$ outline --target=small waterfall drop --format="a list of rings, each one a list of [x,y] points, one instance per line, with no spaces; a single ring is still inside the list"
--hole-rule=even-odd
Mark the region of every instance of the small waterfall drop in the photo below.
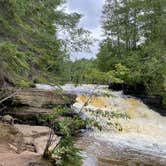
[[[98,165],[101,166],[122,165],[130,166],[141,165],[166,166],[166,117],[161,116],[160,114],[148,108],[144,103],[139,100],[135,98],[130,96],[126,96],[121,92],[117,92],[108,90],[107,86],[103,85],[85,85],[75,86],[71,84],[66,84],[68,85],[62,86],[62,90],[76,94],[77,94],[77,100],[73,107],[76,111],[82,110],[84,117],[92,118],[99,122],[102,127],[101,131],[97,130],[97,129],[79,138],[77,142],[78,146],[84,149],[83,154],[85,158],[84,162],[84,166]],[[50,87],[45,85],[44,88],[56,89],[58,87]],[[43,88],[43,85],[37,85],[37,88]]]

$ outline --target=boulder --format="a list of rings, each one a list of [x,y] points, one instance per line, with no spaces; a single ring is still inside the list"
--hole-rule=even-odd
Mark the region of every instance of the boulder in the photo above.
[[[13,125],[14,123],[14,118],[13,117],[9,115],[6,115],[2,117],[2,122],[5,123]]]
[[[43,126],[36,126],[24,125],[20,125],[16,124],[18,125],[14,125],[14,127],[20,134],[21,132],[22,138],[23,136],[23,141],[21,146],[24,147],[24,150],[29,150],[29,146],[34,147],[34,149],[30,150],[33,152],[34,150],[37,154],[42,155],[44,152],[49,136],[51,129],[49,127]],[[49,150],[51,150],[59,143],[60,139],[57,135],[54,134],[53,137],[53,143]]]

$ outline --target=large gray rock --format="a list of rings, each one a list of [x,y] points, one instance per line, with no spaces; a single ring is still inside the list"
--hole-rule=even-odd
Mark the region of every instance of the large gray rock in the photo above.
[[[53,109],[44,108],[30,107],[21,107],[19,108],[20,107],[16,108],[12,111],[8,112],[11,114],[18,115],[24,115],[22,116],[26,115],[41,114],[48,114],[53,113]]]
[[[51,129],[49,127],[43,126],[36,126],[24,125],[20,125],[16,124],[18,125],[14,125],[14,128],[21,134],[23,138],[22,147],[24,146],[24,149],[28,150],[25,148],[30,146],[29,145],[33,146],[34,148],[35,149],[31,151],[35,151],[40,155],[42,155],[43,154],[49,137],[50,131]],[[50,146],[50,151],[59,143],[60,139],[61,138],[54,134],[53,137],[53,143],[51,147]]]
[[[32,88],[28,88],[26,89],[22,89],[17,92],[16,95],[13,96],[13,103],[16,104],[26,105],[27,106],[41,108],[47,108],[52,107],[56,105],[70,105],[74,103],[76,98],[76,95],[59,91],[53,91],[43,90]]]
[[[5,123],[13,125],[14,123],[14,118],[13,117],[9,115],[6,115],[2,117],[2,122]]]

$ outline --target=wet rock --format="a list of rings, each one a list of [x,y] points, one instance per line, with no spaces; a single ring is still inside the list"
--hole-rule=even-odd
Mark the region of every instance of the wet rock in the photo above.
[[[32,166],[32,162],[33,164],[37,164],[33,166],[50,166],[50,164],[46,162],[41,160],[41,156],[33,152],[31,152],[25,151],[27,152],[24,152],[20,154],[13,153],[9,152],[3,153],[0,154],[0,165],[3,164],[3,166],[27,166],[31,165]]]
[[[144,85],[140,83],[141,84],[129,85],[125,83],[110,83],[109,85],[109,89],[112,89],[116,91],[120,91],[123,90],[124,94],[129,95],[135,94],[136,95],[146,95],[146,90]]]
[[[146,89],[144,85],[142,84],[144,83],[134,84],[136,85],[131,85],[124,83],[110,83],[109,85],[109,89],[111,89],[117,91],[124,91],[122,92],[126,95],[129,95],[139,98],[146,104],[151,108],[155,110],[155,111],[160,113],[162,115],[166,116],[166,113],[164,107],[162,103],[163,103],[163,97],[159,95],[149,95],[146,91]]]
[[[12,88],[10,89],[4,89],[2,90],[8,91],[9,94],[15,93],[15,95],[14,96],[3,103],[6,107],[6,108],[3,112],[3,114],[7,115],[7,114],[12,116],[16,118],[15,122],[21,124],[40,125],[44,126],[43,125],[47,126],[49,123],[48,121],[40,117],[47,114],[51,114],[53,112],[53,108],[57,106],[64,106],[64,105],[69,107],[74,103],[76,99],[76,95],[61,91],[53,90],[54,91],[47,90],[43,90],[34,88],[30,88],[17,90],[17,91]],[[11,123],[13,123],[12,120]]]

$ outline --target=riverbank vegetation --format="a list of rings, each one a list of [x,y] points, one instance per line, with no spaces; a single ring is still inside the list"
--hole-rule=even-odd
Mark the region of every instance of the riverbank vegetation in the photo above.
[[[102,22],[102,26],[104,33],[104,39],[100,44],[100,48],[96,58],[88,60],[84,59],[78,60],[73,63],[70,59],[70,55],[78,51],[89,51],[89,48],[93,41],[90,36],[90,32],[78,26],[81,16],[79,13],[66,13],[63,7],[64,0],[46,0],[42,1],[24,0],[0,0],[0,7],[0,87],[12,86],[21,87],[33,87],[35,83],[51,83],[56,84],[68,82],[78,84],[86,83],[101,84],[107,84],[111,83],[126,84],[130,86],[134,86],[141,85],[145,91],[146,96],[157,95],[162,97],[162,107],[166,109],[166,33],[165,29],[166,25],[166,0],[134,0],[130,1],[126,0],[106,0],[103,7]],[[64,117],[57,121],[58,127],[57,132],[64,137],[56,152],[63,160],[59,160],[59,165],[65,165],[66,162],[73,162],[77,157],[80,162],[80,156],[75,154],[80,151],[73,146],[72,134],[86,124],[77,117],[73,117]],[[68,156],[72,160],[68,161]],[[4,98],[3,93],[0,97]]]
[[[9,85],[21,87],[28,87],[33,86],[33,83],[60,83],[73,82],[77,84],[82,83],[109,84],[107,83],[124,83],[131,86],[142,85],[145,89],[147,95],[160,95],[163,99],[163,106],[166,107],[166,46],[166,40],[165,26],[166,22],[165,9],[166,3],[164,0],[152,1],[154,0],[144,1],[137,0],[131,1],[124,0],[120,1],[112,0],[106,0],[103,10],[102,19],[102,26],[104,33],[104,38],[100,45],[100,49],[95,59],[88,60],[84,59],[73,62],[70,59],[71,52],[80,51],[84,50],[89,51],[89,47],[92,42],[90,32],[78,26],[81,15],[77,13],[67,13],[61,6],[65,3],[61,0],[51,0],[39,2],[30,0],[26,1],[18,0],[13,1],[7,0],[0,1],[0,33],[1,37],[0,46],[0,87]]]
[[[72,110],[67,107],[55,107],[53,113],[45,117],[44,120],[45,120],[49,121],[49,125],[53,132],[52,134],[56,134],[60,136],[61,136],[61,138],[58,144],[54,147],[53,151],[49,151],[49,147],[50,146],[52,146],[53,137],[50,134],[50,138],[48,140],[48,145],[45,150],[43,157],[48,160],[53,164],[51,165],[60,166],[73,166],[71,165],[81,166],[82,162],[81,149],[77,148],[74,141],[75,137],[78,133],[82,129],[86,127],[88,121],[84,120],[80,118],[79,114],[74,113],[73,110]]]
[[[79,83],[84,82],[101,84],[116,83],[122,83],[126,84],[130,86],[134,86],[141,85],[145,91],[144,93],[150,96],[157,95],[162,96],[162,104],[165,109],[166,107],[166,39],[166,33],[165,29],[166,23],[166,17],[165,13],[166,7],[166,0],[156,0],[158,1],[148,0],[150,1],[144,0],[143,1],[137,0],[131,1],[123,0],[119,1],[115,0],[106,0],[105,4],[103,8],[102,21],[102,26],[104,33],[104,40],[100,44],[100,49],[97,55],[97,59],[87,60],[83,59],[73,63],[72,73],[72,81]]]
[[[166,1],[162,0],[154,1],[153,0],[147,1],[128,1],[124,0],[120,1],[112,0],[107,0],[104,6],[103,10],[102,25],[105,35],[105,40],[101,44],[100,51],[97,56],[97,60],[100,71],[107,72],[114,69],[116,64],[119,63],[126,67],[129,73],[122,78],[125,83],[132,85],[140,84],[145,87],[146,91],[149,95],[159,95],[163,96],[163,105],[166,105],[166,64],[166,32],[165,34],[166,18],[165,12],[166,6]]]

